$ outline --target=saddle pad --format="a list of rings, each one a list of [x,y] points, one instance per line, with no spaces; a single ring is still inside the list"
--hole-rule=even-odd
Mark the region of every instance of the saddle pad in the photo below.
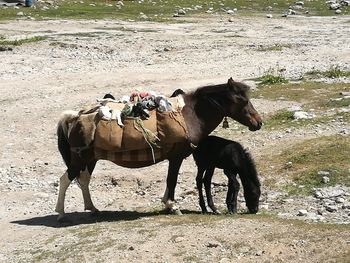
[[[108,160],[117,164],[121,162],[146,162],[155,163],[163,160],[167,157],[167,153],[172,149],[172,146],[166,146],[168,147],[156,148],[153,149],[153,155],[151,148],[144,149],[140,150],[125,151],[121,152],[114,152],[101,149],[96,147],[94,148],[95,154],[95,158],[98,159]]]

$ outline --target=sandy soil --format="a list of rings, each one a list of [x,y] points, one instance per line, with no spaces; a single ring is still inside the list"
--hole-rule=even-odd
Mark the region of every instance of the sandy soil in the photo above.
[[[179,205],[186,212],[183,217],[158,214],[162,209],[160,199],[164,191],[167,162],[142,169],[124,169],[104,161],[98,162],[91,185],[92,198],[95,204],[102,212],[97,218],[84,211],[80,189],[74,182],[68,190],[65,207],[72,222],[61,225],[57,223],[54,208],[58,191],[58,181],[65,168],[57,149],[55,130],[60,113],[67,109],[77,109],[108,92],[118,95],[128,94],[135,89],[152,90],[168,95],[177,88],[190,90],[205,84],[222,83],[230,77],[244,81],[261,75],[270,69],[284,69],[286,78],[297,79],[310,70],[326,70],[333,66],[350,69],[349,17],[289,17],[285,19],[268,19],[264,17],[237,18],[231,23],[226,16],[216,16],[193,22],[174,24],[141,23],[114,21],[13,21],[0,23],[0,36],[12,39],[46,35],[48,40],[16,47],[11,51],[0,52],[0,119],[0,143],[1,147],[0,170],[0,262],[7,262],[266,262],[349,262],[350,248],[350,225],[337,226],[321,224],[311,224],[263,215],[214,216],[200,215],[195,188],[195,166],[191,157],[184,161],[176,194]],[[318,135],[309,131],[298,130],[281,138],[263,131],[252,133],[237,133],[237,137],[258,159],[272,151],[281,150],[294,140],[299,140]],[[271,102],[256,98],[253,102],[258,111],[263,114],[296,104],[292,102]],[[275,204],[274,213],[303,209],[294,204]],[[217,204],[224,208],[224,192],[218,194]],[[218,171],[214,182],[226,183],[224,176]],[[340,129],[349,128],[347,124],[343,124],[326,133],[338,133]],[[259,51],[280,44],[282,51]],[[262,188],[265,196],[269,190]]]

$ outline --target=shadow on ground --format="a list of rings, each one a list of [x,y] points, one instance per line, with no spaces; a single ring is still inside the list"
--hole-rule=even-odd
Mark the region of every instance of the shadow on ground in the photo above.
[[[56,228],[74,226],[78,225],[93,224],[99,222],[131,221],[147,217],[152,217],[162,215],[169,215],[168,211],[164,210],[163,211],[149,212],[127,211],[101,211],[96,214],[92,214],[88,212],[82,212],[66,213],[65,219],[61,222],[57,222],[57,214],[53,215],[40,216],[22,220],[11,221],[11,223],[15,224],[31,226],[44,226]],[[182,213],[185,214],[201,214],[197,211],[183,210]]]

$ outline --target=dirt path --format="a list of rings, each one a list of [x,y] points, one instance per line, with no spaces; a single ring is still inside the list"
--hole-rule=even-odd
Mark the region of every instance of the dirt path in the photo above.
[[[75,262],[241,262],[347,262],[350,249],[350,230],[348,226],[335,226],[311,224],[273,218],[264,215],[221,217],[197,215],[198,209],[194,177],[195,168],[191,157],[184,161],[177,190],[178,204],[188,212],[184,217],[157,215],[161,209],[160,200],[165,186],[166,162],[144,169],[130,170],[118,167],[106,162],[99,162],[91,186],[92,197],[97,207],[104,211],[97,219],[84,212],[80,190],[75,183],[68,190],[66,207],[72,222],[63,226],[56,223],[56,215],[53,211],[57,196],[58,180],[65,168],[56,148],[55,128],[60,113],[67,109],[75,109],[100,97],[107,92],[119,95],[128,94],[135,89],[154,90],[168,95],[177,88],[189,90],[205,84],[225,82],[230,76],[239,81],[259,76],[270,69],[285,69],[286,78],[298,79],[309,70],[328,70],[332,65],[350,68],[349,17],[306,18],[293,16],[287,19],[237,18],[231,24],[224,15],[193,23],[172,24],[140,23],[113,21],[15,21],[0,23],[0,36],[15,39],[20,37],[47,36],[45,41],[14,47],[13,51],[0,52],[0,90],[1,94],[0,131],[1,156],[0,161],[0,262],[56,262],[60,261]],[[284,138],[272,140],[273,135],[263,132],[236,134],[254,152],[268,153],[286,146],[286,141],[303,139],[304,135],[317,136],[306,131],[297,131]],[[254,105],[263,114],[294,104],[290,102],[275,103],[256,98]],[[281,51],[270,51],[276,44],[283,47]],[[218,173],[216,181],[225,182],[225,178]],[[117,186],[111,183],[112,176],[118,181]],[[283,205],[283,211],[296,208]],[[277,206],[275,213],[281,212]]]

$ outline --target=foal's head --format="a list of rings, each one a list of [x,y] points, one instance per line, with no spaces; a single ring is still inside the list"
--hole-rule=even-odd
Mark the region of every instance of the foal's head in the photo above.
[[[255,185],[251,190],[249,193],[244,192],[244,195],[247,207],[249,211],[249,213],[254,214],[255,214],[258,212],[259,206],[259,200],[261,192],[260,191],[260,185],[258,186]]]
[[[228,116],[246,126],[252,131],[255,131],[260,129],[262,125],[262,119],[257,111],[256,111],[248,97],[247,94],[250,88],[249,86],[245,84],[240,82],[235,82],[231,77],[227,83],[227,88],[229,91],[229,95],[228,97],[229,103],[227,106],[227,116]]]

